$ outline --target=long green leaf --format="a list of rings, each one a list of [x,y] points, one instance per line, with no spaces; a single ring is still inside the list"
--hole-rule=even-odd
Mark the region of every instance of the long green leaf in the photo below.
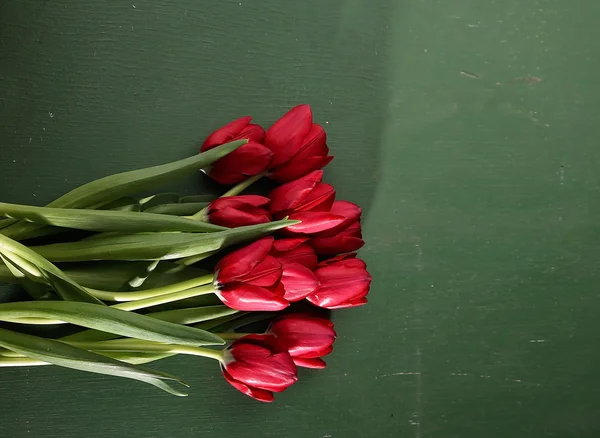
[[[0,203],[0,215],[15,218],[42,225],[49,225],[59,227],[92,231],[105,232],[135,233],[146,232],[213,232],[226,230],[227,228],[200,221],[174,216],[151,213],[126,211],[73,209],[42,207],[4,203]]]
[[[91,262],[71,263],[62,264],[58,267],[71,279],[82,286],[101,290],[114,291],[122,291],[132,289],[127,283],[147,268],[149,261],[95,261]],[[139,290],[158,287],[200,277],[208,273],[207,271],[193,267],[186,267],[164,260],[150,275],[141,287],[134,289]],[[18,280],[2,262],[0,262],[0,283],[7,283],[18,284]]]
[[[193,324],[237,313],[240,312],[223,305],[218,305],[216,306],[211,306],[195,308],[178,309],[148,314],[150,317],[182,325]]]
[[[196,202],[194,203],[178,203],[162,204],[151,207],[145,210],[146,212],[151,213],[170,215],[179,216],[191,216],[195,214],[199,211],[211,204],[207,202]]]
[[[47,205],[48,207],[63,208],[84,208],[113,201],[119,198],[150,189],[168,181],[208,166],[231,152],[247,142],[247,140],[236,140],[191,157],[185,159],[162,165],[111,175],[91,182],[81,186],[64,195]],[[39,225],[19,222],[0,229],[1,233],[18,240],[37,236],[36,232],[40,229]]]
[[[256,239],[265,235],[298,222],[282,220],[269,223],[236,228],[220,232],[200,234],[192,233],[152,233],[117,236],[111,236],[86,241],[63,243],[32,247],[32,249],[49,260],[67,262],[93,260],[168,260],[197,255],[221,249],[228,246]]]
[[[98,304],[103,304],[98,300],[86,292],[86,290],[67,276],[63,272],[50,262],[27,247],[7,237],[0,234],[0,253],[23,271],[31,271],[32,267],[38,269],[50,285],[56,287],[56,291],[64,300],[84,302]]]
[[[136,313],[93,304],[61,301],[37,301],[31,302],[0,303],[0,321],[10,321],[20,318],[45,318],[59,320],[85,327],[116,334],[127,337],[160,342],[194,346],[205,345],[221,345],[225,342],[219,337],[206,331],[160,320]]]
[[[40,300],[47,299],[51,299],[56,296],[49,290],[49,286],[44,282],[40,282],[40,279],[33,277],[30,273],[20,270],[19,267],[0,253],[0,258],[14,277],[33,299]]]
[[[172,380],[188,386],[183,380],[165,373],[121,362],[115,359],[88,351],[57,341],[11,331],[0,328],[0,345],[13,351],[34,359],[68,368],[95,373],[128,378],[148,383],[172,394],[185,397],[186,394],[171,387],[163,380]]]

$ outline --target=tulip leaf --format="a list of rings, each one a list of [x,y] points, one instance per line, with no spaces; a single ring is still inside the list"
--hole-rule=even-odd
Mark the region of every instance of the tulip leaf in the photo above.
[[[152,213],[169,215],[180,216],[191,216],[195,214],[199,211],[211,204],[207,202],[195,202],[193,203],[179,203],[161,204],[144,210],[145,212]]]
[[[269,319],[274,317],[274,312],[246,312],[244,313],[238,313],[238,317],[226,319],[227,318],[222,318],[221,323],[217,325],[210,321],[209,320],[205,327],[199,324],[193,326],[195,327],[204,329],[216,333],[221,333],[235,330],[244,326]],[[213,320],[216,322],[219,320]]]
[[[139,200],[142,212],[152,207],[162,204],[179,202],[180,195],[176,193],[164,193],[160,194],[156,194]]]
[[[129,235],[110,236],[84,241],[52,244],[43,246],[31,247],[34,251],[51,261],[60,261],[67,262],[97,260],[169,260],[202,254],[221,249],[228,246],[256,239],[297,222],[284,220],[267,223],[242,227],[211,233],[144,233]]]
[[[220,305],[211,306],[181,309],[149,313],[145,316],[177,324],[191,324],[214,320],[223,321],[223,318],[229,315],[239,314],[239,312],[226,306]],[[99,330],[88,329],[61,338],[62,341],[72,341],[85,342],[111,340],[119,337],[119,336]]]
[[[122,336],[158,342],[195,346],[204,345],[221,345],[225,342],[217,336],[206,331],[152,318],[148,316],[109,307],[86,303],[59,301],[27,301],[23,302],[0,303],[0,321],[13,321],[19,318],[45,318],[63,321],[84,327],[116,334]]]
[[[25,272],[19,269],[19,267],[0,253],[0,258],[4,263],[10,273],[20,284],[33,299],[40,300],[52,298],[53,296],[48,285],[43,282],[40,282],[40,278],[32,278]]]
[[[153,313],[146,315],[153,318],[184,325],[197,323],[238,313],[238,311],[223,305],[219,305],[213,306],[179,309]]]
[[[168,385],[165,380],[175,381],[188,386],[183,380],[165,373],[129,364],[112,358],[75,347],[62,342],[7,330],[0,328],[0,346],[6,348],[30,358],[68,368],[95,373],[128,378],[148,383],[174,395],[183,396],[188,395]]]
[[[64,195],[47,205],[47,207],[60,208],[86,208],[105,204],[126,196],[150,189],[173,179],[206,167],[225,156],[247,142],[247,140],[236,140],[214,148],[191,157],[165,164],[107,176],[83,185]],[[19,222],[1,229],[0,233],[18,240],[28,238],[35,237],[41,226],[39,225]]]
[[[72,209],[41,207],[2,203],[0,201],[0,215],[15,218],[34,223],[59,227],[92,231],[105,232],[133,233],[148,232],[211,232],[227,230],[227,228],[196,220],[174,216],[142,212],[103,210]]]
[[[98,207],[99,210],[109,210],[132,211],[140,211],[141,207],[139,202],[136,198],[130,197],[121,197],[111,202]]]
[[[77,301],[98,304],[103,304],[98,300],[86,292],[86,290],[67,276],[59,269],[46,259],[25,246],[11,239],[0,234],[0,252],[5,260],[7,259],[22,272],[28,272],[29,276],[33,276],[54,287],[56,291],[62,299],[70,301]]]

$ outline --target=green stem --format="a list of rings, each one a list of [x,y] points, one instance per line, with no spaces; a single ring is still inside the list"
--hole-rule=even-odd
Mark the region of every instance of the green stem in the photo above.
[[[214,293],[217,292],[212,284],[201,286],[188,289],[172,293],[157,296],[145,299],[117,304],[118,305],[110,306],[116,308],[123,310],[131,311],[168,303],[198,296]]]
[[[254,183],[269,173],[265,171],[249,178],[239,183],[220,196],[223,197],[229,197],[238,195]],[[208,207],[207,206],[191,217],[194,219],[201,220],[205,215],[206,211]]]
[[[217,360],[223,362],[223,352],[220,350],[215,350],[207,348],[165,344],[134,339],[118,339],[114,340],[91,342],[68,342],[69,344],[86,350],[114,352],[131,352],[154,353],[182,354],[205,357]]]
[[[131,292],[115,292],[99,290],[88,288],[85,289],[93,296],[102,300],[108,301],[123,302],[142,300],[181,291],[209,284],[213,282],[214,278],[214,274],[207,274],[207,275],[176,283],[161,287]]]
[[[213,285],[211,284],[172,293],[155,296],[150,298],[116,304],[110,307],[122,310],[131,311],[142,309],[185,299],[208,294],[216,292]],[[12,318],[4,316],[3,321],[16,323],[27,324],[46,325],[65,324],[65,321],[33,317],[18,317]]]

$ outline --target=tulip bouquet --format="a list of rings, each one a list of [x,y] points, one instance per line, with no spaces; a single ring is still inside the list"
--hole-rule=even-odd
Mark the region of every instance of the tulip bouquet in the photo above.
[[[77,188],[43,207],[0,203],[0,271],[0,282],[21,284],[22,292],[0,296],[0,367],[52,365],[139,380],[176,395],[186,395],[175,383],[186,385],[182,379],[142,365],[179,354],[216,359],[226,380],[236,389],[260,401],[272,402],[274,392],[281,392],[297,381],[297,367],[325,368],[323,357],[331,352],[336,336],[332,322],[321,313],[325,309],[337,309],[365,305],[371,277],[355,251],[363,246],[359,205],[335,199],[335,188],[322,181],[324,168],[331,160],[323,128],[314,122],[308,104],[293,108],[266,131],[247,117],[239,118],[209,135],[196,156],[159,166],[108,176]],[[218,197],[208,194],[185,197],[167,192],[141,198],[135,196],[199,169],[228,189]],[[263,178],[270,187],[262,192],[252,185]]]

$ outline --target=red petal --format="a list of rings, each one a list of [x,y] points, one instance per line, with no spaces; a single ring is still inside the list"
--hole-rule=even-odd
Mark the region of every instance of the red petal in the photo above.
[[[310,243],[318,254],[326,255],[330,255],[355,251],[361,248],[365,243],[362,238],[350,236],[336,236],[338,237],[320,238],[313,238]]]
[[[325,307],[328,309],[332,310],[346,308],[357,307],[362,305],[367,304],[368,300],[364,297],[358,299],[349,301],[344,303],[342,303],[336,306],[331,306]]]
[[[286,227],[286,231],[292,233],[309,234],[321,232],[332,228],[342,223],[345,219],[344,217],[331,214],[327,212],[300,212],[298,213],[294,213],[289,216],[289,220],[300,220],[300,223]]]
[[[264,140],[265,135],[265,131],[260,125],[254,124],[250,124],[243,130],[231,140],[247,139],[249,143],[250,142],[254,142],[262,144]]]
[[[315,291],[318,285],[318,280],[314,273],[306,267],[298,263],[289,263],[284,267],[283,272],[282,281],[285,291],[284,298],[288,301],[293,302],[300,301]]]
[[[341,254],[323,261],[319,263],[318,267],[322,267],[331,265],[343,260],[353,259],[356,258],[357,253],[351,253],[349,254]],[[363,262],[364,268],[367,265]]]
[[[274,167],[288,160],[296,154],[303,144],[305,138],[309,133],[312,127],[312,113],[309,105],[303,104],[293,108],[283,116],[272,126],[267,130],[265,137],[265,143],[275,154],[273,165]]]
[[[340,200],[333,203],[331,210],[332,213],[347,217],[348,223],[353,223],[359,221],[362,211],[362,210],[358,205],[348,201]]]
[[[243,282],[257,286],[266,287],[273,286],[280,281],[282,274],[282,264],[274,257],[269,255],[249,273],[242,278],[241,279]]]
[[[322,369],[326,368],[326,362],[319,358],[293,358],[294,362],[296,366],[301,367],[313,369]]]
[[[299,204],[306,195],[310,193],[317,184],[322,180],[323,172],[321,171],[315,171],[303,177],[294,181],[282,185],[271,191],[269,197],[271,201],[270,206],[270,212],[274,215],[280,213],[285,214],[287,211],[292,210]]]
[[[209,172],[209,176],[220,184],[236,184],[244,180],[249,176],[254,176],[268,168],[272,157],[272,153],[269,149],[258,143],[247,143],[224,157],[213,164]]]
[[[222,372],[225,379],[235,388],[244,394],[249,396],[259,401],[264,402],[270,403],[274,400],[274,396],[272,392],[256,388],[253,388],[243,383],[236,380],[222,367]]]
[[[208,217],[210,222],[217,225],[233,228],[271,222],[271,216],[266,210],[256,209],[253,211],[245,211],[233,208],[226,208],[213,212],[209,212]]]
[[[369,291],[370,279],[355,279],[357,280],[334,283],[326,285],[321,284],[315,293],[307,297],[308,301],[317,306],[327,308],[337,308],[345,303],[359,301],[365,297]]]
[[[306,158],[302,157],[300,153],[295,157],[272,171],[268,176],[271,179],[276,181],[285,183],[286,182],[295,180],[313,171],[324,168],[334,157],[333,156],[315,157],[310,157]]]
[[[370,275],[366,269],[366,265],[364,261],[356,258],[349,258],[351,259],[342,260],[319,268],[315,271],[322,284],[333,282],[340,282],[353,281],[361,279],[371,279]]]
[[[275,256],[280,261],[284,267],[290,263],[298,263],[312,270],[316,268],[318,262],[318,258],[313,248],[307,244],[302,243],[294,248],[280,252],[275,250],[275,243],[270,255]],[[307,240],[304,238],[290,238],[288,239],[279,239],[274,242],[276,243],[282,240]]]
[[[242,311],[276,311],[281,310],[289,306],[289,302],[276,294],[265,288],[253,285],[241,283],[234,283],[233,285],[227,286],[222,290],[218,291],[217,294],[224,304],[231,308]]]
[[[260,207],[266,206],[270,201],[270,199],[266,197],[255,195],[238,195],[236,196],[222,197],[215,200],[209,205],[208,210],[216,210],[224,208],[242,208],[247,206]]]
[[[201,151],[205,151],[222,144],[226,143],[231,140],[246,128],[252,119],[252,116],[247,116],[235,120],[216,130],[208,136],[201,147]]]
[[[293,208],[295,212],[300,211],[324,211],[329,212],[334,202],[336,193],[334,188],[331,185],[323,183],[317,183],[311,191],[307,192],[305,196],[299,200]]]
[[[274,238],[269,236],[260,239],[223,257],[217,264],[215,268],[217,281],[222,284],[226,284],[230,282],[235,281],[248,274],[260,263],[267,257],[273,244]]]
[[[244,338],[234,342],[230,348],[233,359],[225,364],[225,368],[232,378],[249,386],[269,391],[280,392],[284,390],[297,381],[297,369],[291,357],[287,351],[272,351],[259,345],[253,345],[249,344]],[[250,343],[257,342],[250,339]]]
[[[273,251],[277,251],[279,253],[290,251],[296,248],[309,239],[305,237],[291,237],[287,238],[276,239],[273,244]]]

